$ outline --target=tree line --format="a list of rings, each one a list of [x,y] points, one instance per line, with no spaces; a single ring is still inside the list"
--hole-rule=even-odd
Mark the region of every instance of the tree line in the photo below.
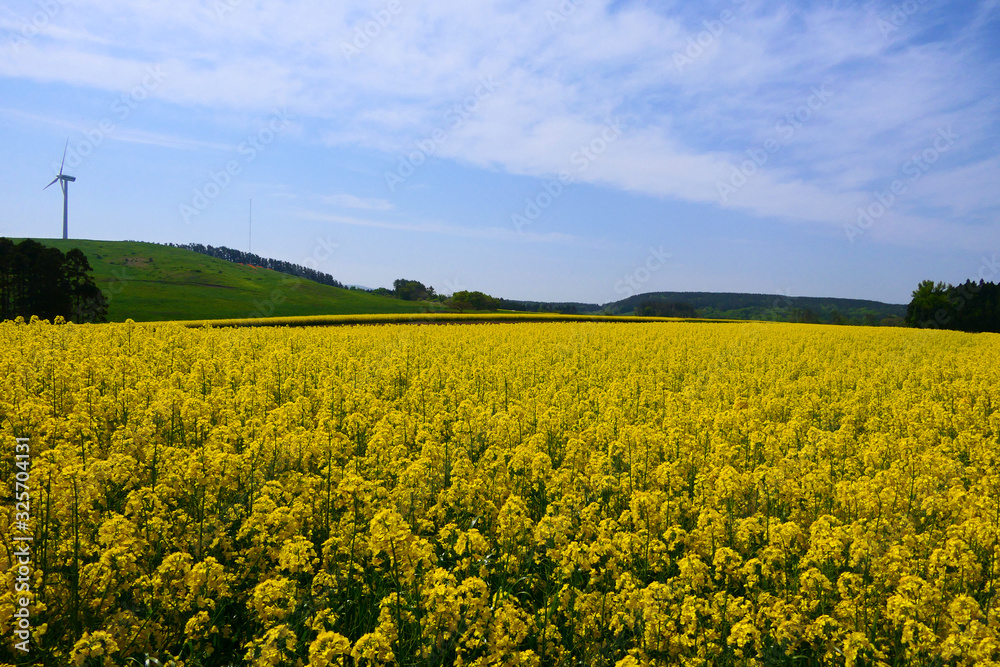
[[[694,307],[687,303],[666,301],[651,299],[647,299],[640,302],[633,311],[636,316],[655,317],[694,318],[698,316]]]
[[[347,289],[345,285],[329,274],[294,263],[260,256],[256,254],[242,251],[223,246],[217,247],[193,243],[189,244],[178,244],[168,243],[164,245],[192,251],[231,262],[264,268],[310,280],[315,282],[340,288]]]
[[[563,314],[583,314],[600,311],[601,305],[576,302],[546,302],[515,300],[498,298],[499,308],[516,311]]]
[[[501,300],[479,291],[460,290],[447,297],[437,294],[434,287],[424,285],[421,281],[406,279],[396,279],[393,283],[393,291],[383,288],[375,289],[374,293],[409,301],[440,301],[447,307],[463,312],[467,310],[481,311],[485,310],[494,311],[500,307]]]
[[[9,238],[0,238],[0,320],[13,320],[20,316],[28,321],[32,316],[53,321],[58,317],[77,323],[90,322],[107,322],[107,300],[90,275],[92,269],[84,253],[75,247],[65,254],[57,248],[45,246],[29,238],[16,244]]]
[[[924,328],[939,328],[973,332],[989,332],[1000,333],[1000,285],[981,280],[977,283],[970,280],[956,286],[924,279],[912,293],[912,299],[907,308],[905,319],[907,325]]]

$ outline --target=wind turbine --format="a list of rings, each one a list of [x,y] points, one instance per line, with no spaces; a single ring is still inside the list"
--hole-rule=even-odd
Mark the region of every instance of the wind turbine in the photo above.
[[[60,167],[59,173],[43,190],[49,187],[59,181],[63,194],[63,240],[68,239],[68,183],[77,180],[72,176],[64,175],[62,171],[65,163],[66,155],[68,148],[68,138],[64,149],[64,153]]]

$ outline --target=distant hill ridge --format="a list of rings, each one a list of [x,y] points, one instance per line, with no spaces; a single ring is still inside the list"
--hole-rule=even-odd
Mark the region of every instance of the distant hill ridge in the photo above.
[[[898,323],[892,320],[905,317],[907,305],[891,304],[870,300],[827,297],[809,297],[768,294],[694,292],[652,292],[631,296],[625,299],[602,306],[600,310],[613,314],[631,313],[644,302],[666,302],[687,304],[694,308],[699,317],[727,319],[754,319],[784,321],[806,321],[867,324]]]
[[[406,301],[372,293],[364,288],[348,287],[331,275],[307,267],[229,248],[191,244],[183,245],[125,241],[35,239],[40,243],[66,251],[77,246],[88,257],[96,283],[109,299],[109,320],[161,321],[168,320],[422,312],[447,310],[441,303]],[[605,304],[574,302],[552,302],[500,299],[500,309],[549,313],[630,315],[644,304],[660,302],[690,305],[701,318],[878,324],[893,323],[906,314],[906,306],[868,300],[759,294],[696,292],[650,292]]]

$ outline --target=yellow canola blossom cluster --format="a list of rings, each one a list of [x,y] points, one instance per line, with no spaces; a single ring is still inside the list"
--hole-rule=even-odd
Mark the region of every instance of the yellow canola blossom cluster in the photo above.
[[[1000,337],[934,331],[746,323],[561,323],[313,328],[188,329],[177,325],[0,324],[0,481],[14,479],[15,437],[31,441],[32,655],[37,664],[123,665],[155,659],[187,665],[619,665],[889,666],[1000,664],[997,598],[1000,539]],[[0,637],[13,637],[17,560],[0,548]],[[0,511],[0,535],[14,535],[14,503]],[[23,660],[6,639],[0,646],[0,664]]]

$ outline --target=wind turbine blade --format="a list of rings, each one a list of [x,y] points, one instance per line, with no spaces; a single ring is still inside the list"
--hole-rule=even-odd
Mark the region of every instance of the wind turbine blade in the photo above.
[[[53,184],[54,184],[59,180],[59,176],[57,176],[57,177],[53,179],[53,181],[43,188],[43,190],[48,188],[49,187]]]
[[[63,171],[63,167],[65,163],[66,156],[68,148],[68,143],[69,139],[68,138],[64,148],[64,153],[60,167],[59,174],[60,175],[62,175]]]

